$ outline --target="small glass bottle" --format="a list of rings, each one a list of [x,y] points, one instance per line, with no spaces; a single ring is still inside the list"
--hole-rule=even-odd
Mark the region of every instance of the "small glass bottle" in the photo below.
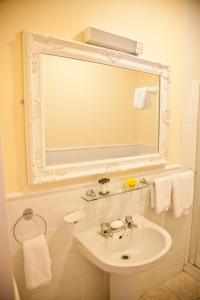
[[[108,178],[103,178],[98,181],[100,185],[100,187],[99,194],[101,195],[105,195],[109,194],[109,185],[110,179]]]

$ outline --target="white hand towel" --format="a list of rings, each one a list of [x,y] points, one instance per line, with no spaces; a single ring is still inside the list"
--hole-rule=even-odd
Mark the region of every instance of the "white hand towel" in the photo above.
[[[153,183],[151,187],[151,207],[155,209],[158,214],[169,209],[171,205],[171,198],[172,184],[172,180],[170,176],[165,176],[167,177],[162,177],[154,179]]]
[[[23,243],[24,261],[24,268],[26,284],[26,288],[30,290],[49,283],[51,279],[52,275],[51,270],[51,264],[52,262],[49,253],[48,247],[46,241],[46,239],[44,235],[40,235],[30,240],[28,240]]]
[[[134,96],[134,100],[133,104],[136,108],[143,109],[144,109],[150,106],[149,92],[149,88],[147,87],[142,87],[140,88],[136,88],[135,91]]]
[[[188,214],[192,205],[193,201],[194,189],[194,175],[193,171],[186,171],[184,172],[178,173],[172,176],[173,187],[172,188],[172,201],[174,213],[174,216],[177,218],[181,217],[180,216]]]

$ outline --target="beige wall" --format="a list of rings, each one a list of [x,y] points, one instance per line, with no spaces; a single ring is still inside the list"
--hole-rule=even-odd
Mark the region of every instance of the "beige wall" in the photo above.
[[[155,101],[155,97],[151,96],[152,106],[144,110],[138,109],[134,107],[134,93],[136,88],[141,87],[159,87],[159,76],[151,74],[84,61],[48,55],[43,55],[43,70],[42,75],[43,79],[43,83],[45,131],[45,143],[47,149],[53,149],[73,147],[82,147],[104,145],[137,144],[139,138],[144,144],[157,145],[158,120],[158,113],[159,103]]]
[[[57,1],[53,0],[46,1],[38,0],[33,1],[29,0],[4,0],[0,2],[0,48],[1,52],[0,61],[0,80],[1,84],[0,95],[1,106],[0,115],[0,123],[2,134],[4,164],[5,184],[6,192],[21,191],[31,189],[27,184],[25,149],[24,116],[24,107],[20,103],[23,93],[22,52],[21,36],[20,32],[25,29],[27,30],[49,34],[68,39],[81,39],[83,35],[79,33],[88,26],[92,26],[130,38],[142,41],[144,44],[144,52],[143,57],[165,63],[171,65],[172,69],[171,100],[172,118],[172,122],[170,142],[171,147],[170,154],[170,162],[175,162],[179,161],[180,140],[180,105],[182,97],[182,75],[183,24],[183,1],[144,0],[139,1],[119,0],[78,0],[61,0]],[[60,184],[44,185],[46,186],[60,186]],[[33,188],[35,189],[43,188],[43,186]],[[70,183],[69,181],[61,184]]]

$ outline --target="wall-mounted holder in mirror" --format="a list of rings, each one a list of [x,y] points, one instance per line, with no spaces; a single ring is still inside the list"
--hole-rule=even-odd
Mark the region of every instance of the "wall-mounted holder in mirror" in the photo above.
[[[166,163],[168,152],[168,134],[170,113],[168,101],[169,83],[169,66],[149,61],[123,52],[71,41],[64,40],[40,34],[24,32],[24,62],[27,157],[29,184],[35,184],[91,175],[104,174],[111,168],[107,166],[117,165],[117,169],[111,171],[120,171],[149,166],[162,165]]]

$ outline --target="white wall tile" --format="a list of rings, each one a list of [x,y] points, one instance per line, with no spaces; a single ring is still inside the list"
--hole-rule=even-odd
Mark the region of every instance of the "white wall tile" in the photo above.
[[[53,278],[51,282],[48,286],[37,289],[31,292],[26,290],[24,282],[23,265],[23,257],[22,248],[14,240],[11,233],[11,239],[13,246],[13,257],[15,274],[22,296],[22,300],[39,300],[43,297],[52,300],[62,300],[66,299],[75,300],[89,300],[108,299],[109,281],[108,275],[95,267],[89,262],[77,251],[73,241],[74,233],[85,230],[102,222],[110,221],[113,218],[125,216],[127,214],[140,214],[147,217],[157,224],[165,227],[172,235],[174,242],[172,249],[160,263],[157,267],[141,274],[142,281],[149,288],[166,278],[169,274],[177,272],[183,267],[183,250],[184,234],[186,231],[188,222],[187,218],[182,218],[175,220],[172,213],[168,212],[164,214],[156,215],[153,209],[150,208],[150,195],[149,188],[132,192],[91,202],[87,202],[81,198],[82,190],[73,189],[68,192],[55,193],[13,201],[8,201],[8,206],[10,222],[10,228],[26,207],[32,207],[36,213],[40,214],[47,219],[48,227],[47,241],[53,262],[52,270]],[[77,224],[66,224],[62,219],[68,212],[76,209],[86,211],[86,216]],[[19,237],[23,239],[29,238],[38,232],[36,231],[34,221],[32,225],[28,222],[25,229],[22,223],[19,229]],[[182,229],[183,234],[179,233]]]
[[[91,273],[93,270],[93,265],[90,264],[80,253],[76,251],[73,251],[67,255],[64,255],[59,257],[55,257],[53,260],[52,269],[53,277],[52,284],[56,286],[59,283],[67,283],[67,281],[73,278],[81,275],[85,276],[86,273]]]
[[[82,289],[84,294],[89,294],[92,292],[96,292],[94,291],[101,289],[103,286],[104,288],[104,272],[101,270],[93,266],[94,267],[90,270],[91,271],[84,274],[82,282]]]
[[[88,294],[84,294],[83,299],[84,300],[110,300],[107,298],[106,297],[105,289],[102,289],[101,287],[101,289],[94,291]]]
[[[63,219],[66,214],[74,210],[81,209],[83,209],[84,205],[84,200],[81,199],[81,193],[76,191],[72,192],[59,194],[59,198],[55,195],[49,195],[47,200],[46,198],[47,214],[47,218],[49,229],[53,229],[63,224]]]
[[[156,266],[145,272],[139,274],[140,290],[141,295],[154,288],[155,288],[169,278],[182,270],[182,268],[184,261],[185,249],[183,248],[176,251],[170,253],[166,255],[166,257]]]
[[[57,292],[55,300],[82,300],[83,298],[83,292],[81,287],[83,278],[82,276],[79,276],[67,281],[66,284],[62,285],[57,287]]]

